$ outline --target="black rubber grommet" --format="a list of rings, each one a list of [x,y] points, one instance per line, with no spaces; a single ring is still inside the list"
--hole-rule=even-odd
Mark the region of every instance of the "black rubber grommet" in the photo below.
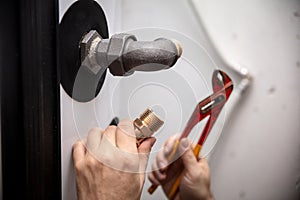
[[[100,34],[102,38],[108,38],[109,34],[106,18],[104,12],[98,3],[92,0],[80,0],[72,4],[64,15],[59,26],[59,51],[58,55],[61,72],[61,84],[70,97],[80,102],[86,102],[95,98],[100,91],[104,82],[106,71],[104,73],[96,75],[86,70],[80,70],[81,64],[79,43],[83,36],[91,30],[96,30]],[[85,73],[79,81],[83,81],[83,83],[77,91],[73,91],[75,80],[78,82],[77,78],[78,71]]]

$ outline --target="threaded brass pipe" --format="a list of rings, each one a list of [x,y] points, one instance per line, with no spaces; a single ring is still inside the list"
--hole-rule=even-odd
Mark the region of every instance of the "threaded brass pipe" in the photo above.
[[[141,142],[147,138],[152,136],[155,132],[159,130],[164,123],[152,110],[147,108],[140,116],[140,117],[135,119],[133,123],[135,130],[136,137],[137,141],[137,146],[139,146]]]

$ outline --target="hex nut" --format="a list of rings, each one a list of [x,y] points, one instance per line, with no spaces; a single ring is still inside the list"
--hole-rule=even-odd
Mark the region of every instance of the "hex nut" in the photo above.
[[[118,76],[123,76],[126,72],[122,63],[122,55],[124,48],[124,47],[128,41],[129,40],[135,41],[137,40],[135,36],[130,34],[122,33],[118,34],[116,34],[111,37],[107,53],[107,58],[110,71],[113,75]]]
[[[138,119],[135,119],[133,123],[135,128],[136,128],[137,132],[136,130],[136,138],[139,139],[143,138],[150,137],[153,133],[149,128],[148,126],[144,124],[141,120],[137,118]]]
[[[80,42],[81,62],[83,64],[87,67],[95,74],[97,74],[99,71],[101,67],[98,64],[96,58],[96,53],[97,47],[99,43],[102,39],[98,32],[94,30],[92,30],[85,35],[84,35],[81,41]]]

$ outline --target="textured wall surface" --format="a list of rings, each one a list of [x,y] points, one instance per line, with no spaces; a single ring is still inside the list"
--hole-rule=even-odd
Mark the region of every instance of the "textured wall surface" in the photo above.
[[[223,63],[217,60],[224,59],[226,63],[243,65],[250,70],[254,77],[254,82],[238,104],[223,130],[222,134],[209,160],[212,177],[212,189],[215,199],[233,200],[238,199],[248,200],[259,199],[264,200],[299,199],[300,195],[300,92],[300,31],[300,2],[296,0],[280,1],[282,0],[251,1],[233,0],[229,1],[205,0],[194,0],[198,6],[191,6],[191,0],[118,0],[114,1],[102,0],[100,3],[104,8],[109,19],[110,33],[147,27],[154,27],[171,29],[182,33],[199,43],[205,43],[204,31],[208,34],[220,55],[215,55],[216,63]],[[63,189],[64,199],[75,199],[75,189],[71,158],[71,146],[78,138],[72,113],[72,101],[62,89],[61,97],[62,101],[62,135]],[[112,95],[109,91],[114,87],[114,80],[109,76],[99,96],[102,100],[98,108],[103,121],[101,125],[105,126],[114,115],[107,112],[107,105]],[[156,192],[153,196],[147,195],[145,187],[142,199],[163,199],[164,197],[161,191]],[[64,12],[73,0],[60,0],[60,17]],[[200,20],[195,10],[199,10]],[[204,23],[205,31],[200,25]],[[147,180],[146,187],[150,184]]]
[[[220,54],[229,64],[239,64],[248,68],[254,77],[254,82],[236,108],[224,129],[221,137],[210,158],[210,162],[212,177],[212,188],[215,198],[228,200],[241,199],[270,199],[275,200],[288,199],[295,200],[300,198],[300,74],[300,2],[296,0],[283,1],[279,0],[271,1],[272,0],[262,1],[257,0],[249,1],[234,0],[228,1],[206,0],[195,0],[204,26]],[[124,30],[140,27],[150,26],[173,29],[188,35],[198,42],[201,37],[201,29],[194,13],[190,6],[189,1],[181,0],[153,0],[149,1],[123,0],[122,19],[122,25]],[[144,198],[149,198],[145,194]]]

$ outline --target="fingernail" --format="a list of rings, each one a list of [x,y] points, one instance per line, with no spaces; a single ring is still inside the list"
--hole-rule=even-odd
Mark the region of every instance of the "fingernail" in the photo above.
[[[188,148],[190,144],[189,140],[187,138],[183,138],[182,140],[181,138],[180,145],[182,149],[184,149]]]
[[[158,163],[160,164],[158,164],[160,169],[166,167],[167,166],[167,162],[164,160],[163,160]]]
[[[155,144],[156,140],[156,138],[152,137],[151,136],[150,143],[151,147]]]
[[[164,151],[165,154],[168,154],[170,152],[170,148],[167,146],[165,146],[163,151]]]
[[[114,117],[110,123],[109,125],[112,125],[117,126],[119,122],[119,118],[118,117]]]

